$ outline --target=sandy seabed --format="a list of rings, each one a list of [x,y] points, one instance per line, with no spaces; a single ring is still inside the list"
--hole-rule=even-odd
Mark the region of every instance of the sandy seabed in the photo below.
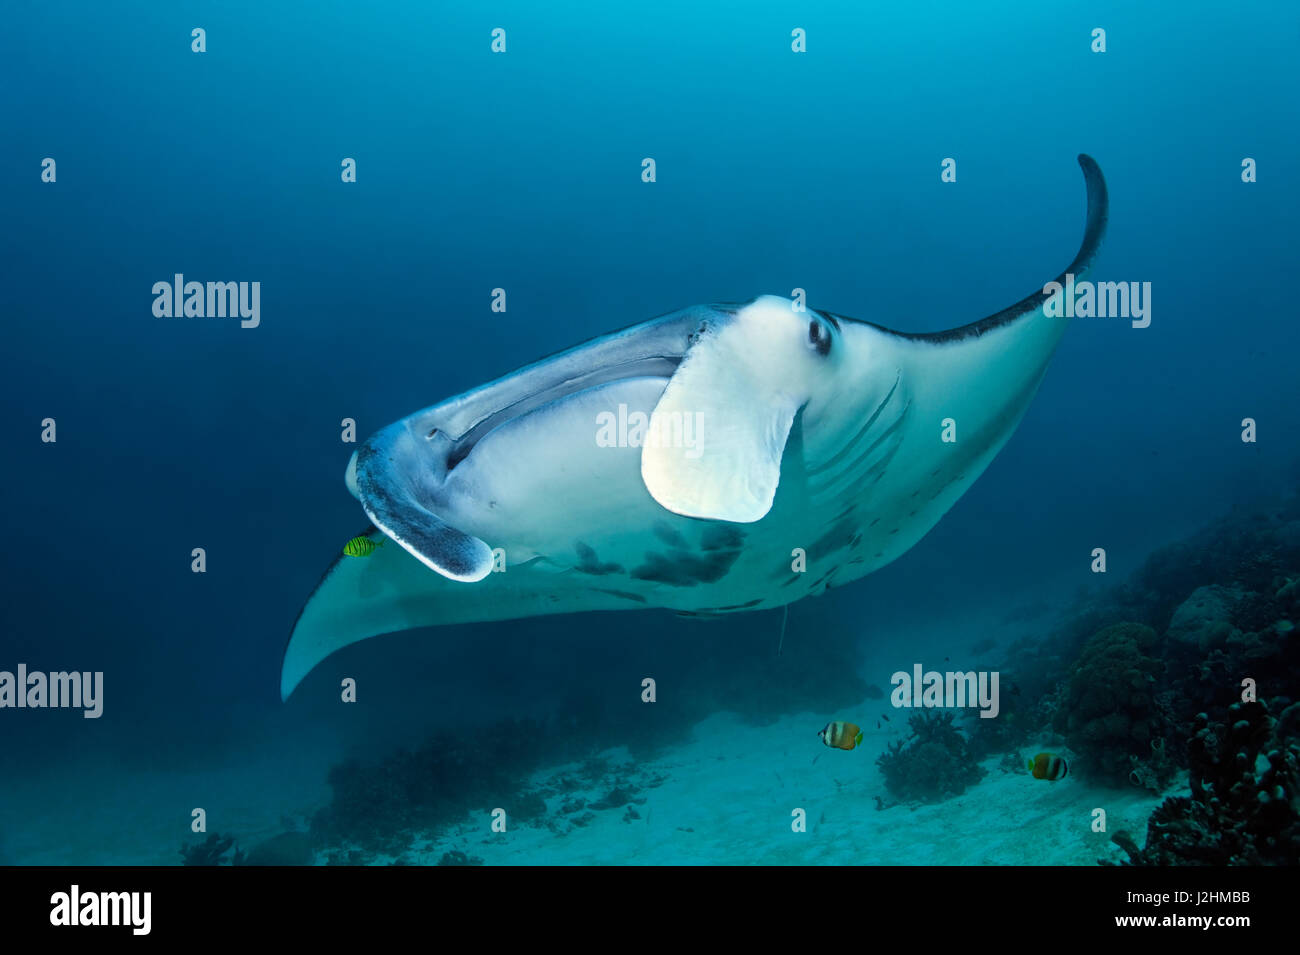
[[[1023,758],[1038,750],[1026,746],[1015,771],[1001,755],[986,759],[982,780],[959,796],[932,805],[890,805],[875,758],[907,731],[901,713],[880,729],[863,714],[864,743],[850,752],[823,747],[816,735],[828,717],[804,712],[758,727],[723,712],[696,724],[688,740],[649,760],[634,760],[621,747],[600,754],[608,765],[595,777],[576,764],[548,768],[533,775],[531,786],[546,795],[547,811],[527,821],[514,821],[511,806],[504,803],[506,832],[494,832],[489,810],[471,812],[460,825],[413,841],[402,862],[435,865],[448,851],[460,851],[489,865],[612,864],[1096,865],[1098,858],[1123,858],[1108,834],[1125,828],[1142,844],[1148,816],[1163,797],[1147,791],[1093,787],[1077,771],[1056,784],[1034,779],[1023,770]],[[328,802],[327,772],[337,755],[324,739],[316,750],[295,739],[291,755],[280,749],[284,741],[269,739],[228,766],[181,771],[70,765],[61,771],[8,780],[0,807],[5,859],[10,864],[97,865],[178,865],[181,845],[199,838],[188,830],[194,806],[207,810],[207,831],[234,834],[244,849],[287,829],[305,828],[312,812]],[[619,783],[624,791],[612,808],[594,809]],[[1107,832],[1093,832],[1094,809],[1105,809]],[[794,810],[803,810],[807,831],[793,831]],[[864,701],[856,713],[874,714],[882,701]],[[380,865],[394,857],[366,855]]]

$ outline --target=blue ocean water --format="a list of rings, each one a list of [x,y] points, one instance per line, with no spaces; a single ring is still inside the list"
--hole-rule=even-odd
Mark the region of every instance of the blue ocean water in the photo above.
[[[1300,476],[1293,222],[1299,205],[1295,5],[1257,4],[1248,18],[1209,3],[902,5],[661,2],[650,8],[587,4],[133,4],[50,3],[12,10],[0,44],[5,325],[0,493],[9,504],[0,667],[104,672],[104,715],[0,709],[0,843],[11,862],[177,862],[196,806],[225,800],[208,825],[249,838],[283,815],[307,819],[328,799],[327,768],[358,750],[377,758],[441,732],[465,739],[502,719],[531,718],[549,729],[519,731],[541,752],[565,750],[565,725],[590,749],[687,741],[698,716],[736,711],[760,726],[818,709],[818,660],[853,660],[866,686],[916,661],[918,640],[936,665],[1018,608],[1126,580],[1157,548],[1294,489]],[[809,305],[908,332],[952,328],[1004,308],[1058,275],[1077,249],[1085,212],[1077,153],[1095,156],[1110,186],[1110,223],[1095,278],[1152,283],[1152,320],[1076,319],[1017,433],[974,487],[912,552],[870,577],[792,607],[780,659],[802,669],[789,698],[769,693],[781,614],[760,613],[700,624],[657,611],[560,617],[403,633],[352,646],[324,664],[287,704],[277,695],[281,652],[297,613],[342,543],[368,523],[343,483],[342,418],[365,436],[409,413],[591,337],[689,305],[808,290]],[[155,316],[153,286],[180,273],[193,280],[260,282],[260,323]],[[528,862],[628,859],[631,825],[575,851],[561,834],[529,848]],[[638,683],[647,672],[672,674],[697,695],[694,708],[641,707]],[[851,687],[826,687],[827,720],[853,701]],[[281,764],[284,793],[246,766]],[[339,704],[338,679],[356,677],[361,702]],[[1088,569],[1094,547],[1108,551],[1106,583]],[[742,854],[689,855],[683,861],[748,861]],[[206,574],[191,572],[192,549],[206,550]],[[1242,419],[1257,420],[1258,441],[1242,442]],[[494,288],[507,289],[508,311],[491,310]],[[1243,159],[1255,160],[1258,181],[1242,182]],[[505,29],[506,52],[492,52],[493,28]],[[942,182],[942,160],[952,157],[958,181]],[[356,182],[341,181],[344,159],[356,159]],[[247,799],[227,791],[248,770]]]

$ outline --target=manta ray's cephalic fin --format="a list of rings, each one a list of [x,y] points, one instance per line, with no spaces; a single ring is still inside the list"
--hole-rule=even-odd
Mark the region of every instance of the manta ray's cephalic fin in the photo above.
[[[493,553],[484,541],[450,526],[427,507],[422,499],[420,479],[425,462],[419,461],[416,441],[403,421],[385,428],[366,441],[358,450],[349,468],[348,480],[375,526],[430,568],[453,580],[468,582],[481,581],[493,570]]]

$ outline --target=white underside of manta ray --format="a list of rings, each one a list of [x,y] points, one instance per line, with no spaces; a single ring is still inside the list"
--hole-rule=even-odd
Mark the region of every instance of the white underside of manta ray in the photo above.
[[[429,626],[584,611],[659,608],[704,615],[779,607],[861,577],[898,558],[924,536],[977,478],[1012,434],[1033,397],[1069,320],[1043,314],[1044,291],[983,320],[944,332],[908,335],[765,295],[742,306],[696,306],[601,337],[402,419],[369,438],[354,454],[345,480],[373,523],[370,538],[392,540],[365,557],[338,557],[298,617],[284,655],[280,691],[285,699],[321,660],[344,646],[381,634]],[[1087,274],[1105,233],[1108,204],[1104,177],[1091,157],[1079,156],[1087,187],[1087,218],[1082,246],[1067,273]],[[647,415],[651,433],[669,438],[639,446],[601,446],[601,423],[621,413]],[[955,422],[956,442],[943,441],[943,420]],[[806,553],[806,571],[793,571],[796,547]],[[494,550],[505,569],[494,572]]]

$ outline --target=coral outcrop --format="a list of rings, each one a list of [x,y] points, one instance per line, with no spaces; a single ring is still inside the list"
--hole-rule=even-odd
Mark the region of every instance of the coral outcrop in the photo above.
[[[967,737],[955,726],[953,712],[922,710],[909,719],[911,734],[907,740],[894,742],[877,759],[889,794],[898,802],[935,802],[961,793],[982,778],[984,771],[976,760]]]
[[[1231,622],[1234,611],[1242,602],[1244,594],[1238,589],[1217,585],[1198,587],[1175,611],[1168,627],[1167,635],[1170,640],[1201,650],[1206,650],[1224,645],[1232,637],[1241,633]]]
[[[1191,797],[1170,797],[1149,817],[1145,847],[1140,851],[1128,835],[1117,833],[1113,840],[1127,852],[1129,865],[1228,865],[1295,864],[1300,861],[1300,705],[1279,698],[1274,704],[1285,707],[1275,719],[1263,702],[1236,703],[1229,707],[1226,722],[1213,722],[1205,712],[1197,715],[1189,748]]]
[[[506,720],[490,727],[491,747],[483,746],[481,740],[448,731],[437,732],[416,750],[393,753],[373,766],[354,759],[333,767],[328,778],[333,794],[332,802],[313,817],[310,832],[315,843],[322,845],[349,843],[370,851],[398,854],[408,846],[412,835],[462,820],[469,811],[504,806],[513,819],[533,821],[545,813],[545,803],[526,786],[526,776],[546,754],[537,741],[544,738],[544,727],[530,720]]]
[[[1087,764],[1091,776],[1119,785],[1130,783],[1136,768],[1170,775],[1172,767],[1153,761],[1152,756],[1163,752],[1165,738],[1172,728],[1157,699],[1157,679],[1163,671],[1163,664],[1152,655],[1158,640],[1152,627],[1128,622],[1103,628],[1088,641],[1073,666],[1064,701],[1065,732],[1073,748]]]
[[[219,833],[210,833],[205,840],[182,847],[180,851],[183,866],[215,866],[232,863],[236,859],[240,858],[239,850],[235,848],[235,840],[233,836],[223,836]],[[231,860],[226,857],[230,853],[234,850]]]
[[[451,850],[444,853],[437,865],[442,866],[478,866],[483,864],[483,860],[479,857],[471,856],[460,850]]]
[[[288,831],[276,835],[257,845],[241,858],[237,864],[248,866],[310,866],[315,864],[315,858],[310,838],[306,832]]]

